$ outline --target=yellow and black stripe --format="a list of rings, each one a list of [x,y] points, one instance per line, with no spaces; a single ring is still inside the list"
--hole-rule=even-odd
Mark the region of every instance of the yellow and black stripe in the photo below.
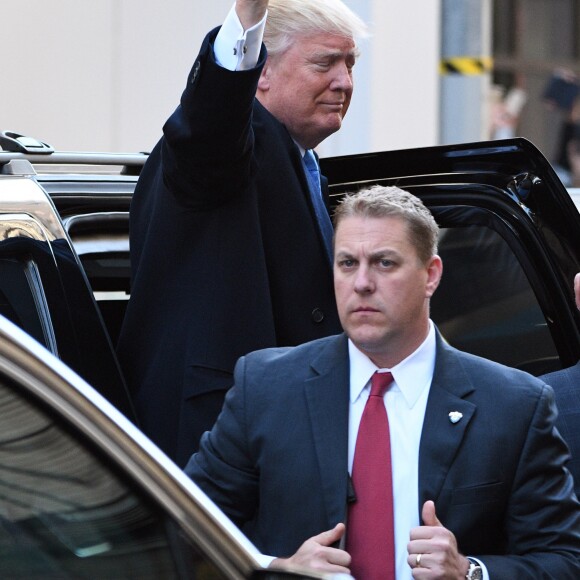
[[[485,56],[477,57],[470,57],[464,56],[462,57],[453,57],[442,59],[440,63],[440,75],[447,75],[451,74],[458,75],[466,75],[471,76],[484,74],[492,70],[493,64],[493,58]]]

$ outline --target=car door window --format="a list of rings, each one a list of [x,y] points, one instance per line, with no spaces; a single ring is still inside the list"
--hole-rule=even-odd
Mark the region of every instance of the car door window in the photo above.
[[[446,340],[459,349],[537,374],[551,370],[558,366],[558,353],[540,306],[513,247],[499,232],[483,224],[461,225],[460,212],[454,212],[455,227],[441,227],[439,252],[443,260],[444,270],[440,286],[431,300],[431,314]]]
[[[50,411],[19,395],[8,382],[0,378],[0,522],[0,578],[85,578],[146,579],[191,578],[216,579],[224,577],[212,563],[183,536],[178,525],[170,519],[156,502],[127,477],[119,475],[104,457],[83,440],[79,433],[74,433]]]
[[[32,260],[24,261],[3,257],[0,261],[0,313],[23,329],[55,354],[57,354],[56,343],[50,320],[49,312],[36,265]]]

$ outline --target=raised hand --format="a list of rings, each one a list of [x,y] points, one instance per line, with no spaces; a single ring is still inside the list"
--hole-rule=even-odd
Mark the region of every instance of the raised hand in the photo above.
[[[236,0],[236,13],[244,29],[247,30],[262,20],[268,7],[268,0]]]

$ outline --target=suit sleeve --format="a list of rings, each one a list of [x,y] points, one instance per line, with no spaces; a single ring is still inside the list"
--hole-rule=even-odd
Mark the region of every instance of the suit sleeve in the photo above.
[[[246,419],[246,407],[245,358],[240,358],[234,372],[234,386],[228,391],[222,411],[212,430],[205,433],[201,440],[199,452],[193,455],[185,468],[186,473],[220,508],[238,527],[252,519],[257,508],[258,498],[258,474],[249,448]]]
[[[580,499],[580,388],[580,361],[573,366],[539,377],[554,389],[556,402],[558,407],[558,416],[556,425],[562,436],[570,448],[571,456],[568,467],[573,476],[575,483],[576,494]]]
[[[255,170],[252,164],[254,137],[252,129],[252,109],[260,73],[265,61],[266,52],[263,46],[258,64],[255,68],[243,71],[231,71],[219,66],[214,57],[212,44],[218,28],[206,37],[191,71],[179,105],[164,125],[161,152],[164,184],[184,203],[197,209],[222,203],[232,196],[248,190]]]
[[[566,446],[554,427],[556,412],[553,392],[550,387],[544,386],[529,426],[528,434],[521,454],[512,492],[505,517],[505,529],[496,531],[505,535],[507,545],[506,556],[494,556],[477,555],[487,566],[491,580],[503,578],[552,578],[560,580],[580,578],[580,507],[573,493],[573,481],[565,466],[569,454]]]

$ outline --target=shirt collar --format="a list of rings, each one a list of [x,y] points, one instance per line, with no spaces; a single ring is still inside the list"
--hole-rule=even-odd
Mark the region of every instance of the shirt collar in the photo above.
[[[391,389],[401,392],[405,401],[409,408],[413,407],[424,390],[430,386],[434,370],[436,354],[436,348],[435,329],[433,324],[430,320],[428,335],[420,346],[408,357],[390,369],[380,369],[348,339],[350,370],[350,398],[351,404],[355,402],[369,383],[372,374],[378,370],[391,372],[394,379],[394,384]]]
[[[306,148],[305,150],[298,142],[293,139],[294,143],[295,143],[299,150],[300,156],[303,158],[306,152]]]

